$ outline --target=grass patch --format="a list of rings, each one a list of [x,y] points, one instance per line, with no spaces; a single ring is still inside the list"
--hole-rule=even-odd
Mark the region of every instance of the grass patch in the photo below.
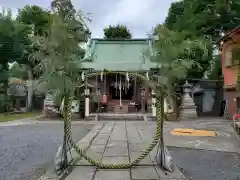
[[[11,121],[19,119],[28,118],[39,116],[41,113],[39,112],[26,112],[26,113],[10,114],[5,115],[7,114],[0,114],[0,122],[4,122]]]

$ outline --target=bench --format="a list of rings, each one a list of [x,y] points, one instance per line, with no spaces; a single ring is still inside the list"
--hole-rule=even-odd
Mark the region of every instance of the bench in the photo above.
[[[233,125],[236,130],[238,133],[239,135],[240,133],[240,121],[239,117],[238,119],[233,116]]]

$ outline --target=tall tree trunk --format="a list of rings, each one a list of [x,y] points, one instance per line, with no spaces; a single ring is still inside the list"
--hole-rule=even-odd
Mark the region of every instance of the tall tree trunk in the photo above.
[[[28,96],[27,107],[28,111],[31,111],[32,109],[32,105],[33,91],[33,77],[32,68],[30,67],[28,67]]]

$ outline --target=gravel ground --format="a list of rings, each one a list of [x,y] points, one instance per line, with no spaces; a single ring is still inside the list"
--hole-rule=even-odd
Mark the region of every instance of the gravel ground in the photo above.
[[[42,124],[34,124],[15,126],[10,126],[0,127],[0,180],[31,180],[39,178],[49,167],[52,167],[54,158],[56,154],[58,148],[61,144],[63,139],[63,124],[58,123],[50,124],[52,123]],[[73,136],[75,140],[79,140],[85,136],[91,129],[93,125],[89,124],[77,124],[73,126]]]
[[[178,148],[168,147],[169,150],[173,156],[173,160],[181,170],[182,169],[185,176],[191,180],[240,180],[240,154],[215,151],[199,150],[182,148]]]

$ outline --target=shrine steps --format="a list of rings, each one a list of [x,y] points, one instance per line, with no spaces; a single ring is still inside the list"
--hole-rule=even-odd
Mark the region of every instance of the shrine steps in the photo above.
[[[93,113],[95,114],[90,114],[90,120],[101,121],[145,121],[149,120],[148,114],[140,113],[95,113],[97,114]]]

